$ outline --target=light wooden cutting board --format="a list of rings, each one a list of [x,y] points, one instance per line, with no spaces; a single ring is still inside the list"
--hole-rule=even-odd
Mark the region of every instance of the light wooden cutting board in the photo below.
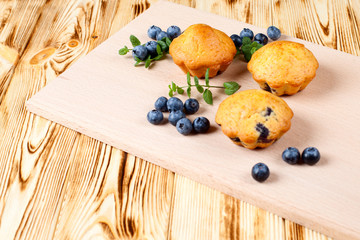
[[[270,147],[260,150],[249,150],[235,145],[224,136],[214,120],[218,105],[227,96],[220,91],[214,90],[214,106],[208,105],[193,91],[201,104],[200,111],[189,119],[193,120],[196,116],[205,116],[210,119],[212,127],[210,133],[187,136],[180,135],[173,126],[168,123],[158,126],[151,125],[146,119],[147,112],[153,109],[153,104],[158,97],[168,93],[167,85],[172,81],[180,85],[186,85],[186,76],[172,61],[170,56],[146,69],[142,66],[135,67],[131,55],[119,56],[117,51],[125,45],[130,46],[129,37],[133,33],[144,43],[149,40],[146,33],[149,26],[154,24],[164,29],[171,25],[177,25],[184,29],[194,23],[206,23],[229,34],[238,33],[245,27],[251,28],[254,32],[266,32],[266,30],[233,20],[166,2],[160,2],[153,6],[86,56],[82,58],[28,101],[27,106],[29,111],[133,154],[151,162],[277,214],[305,226],[339,239],[360,239],[360,103],[360,83],[358,79],[360,75],[360,58],[354,56],[287,36],[282,36],[282,40],[292,40],[302,43],[313,52],[320,64],[316,77],[305,90],[293,96],[282,97],[294,111],[291,129],[278,141]],[[319,163],[314,166],[301,165],[293,166],[286,164],[281,158],[282,151],[289,146],[297,147],[301,151],[308,146],[315,146],[320,150],[322,157]],[[243,86],[241,90],[259,88],[246,69],[246,64],[237,57],[227,71],[211,80],[211,84],[220,85],[225,81],[236,81]],[[270,167],[271,177],[264,183],[255,182],[251,176],[251,167],[258,162],[264,162]],[[186,100],[185,94],[181,99]]]

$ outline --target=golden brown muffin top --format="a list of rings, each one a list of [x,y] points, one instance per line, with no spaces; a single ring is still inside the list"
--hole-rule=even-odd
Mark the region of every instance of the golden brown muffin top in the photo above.
[[[225,99],[220,105],[216,114],[215,120],[221,127],[224,134],[231,138],[235,138],[238,137],[246,143],[250,144],[256,141],[259,136],[259,132],[256,131],[256,125],[261,124],[269,129],[269,139],[275,139],[280,136],[290,128],[291,124],[290,120],[293,116],[293,112],[284,100],[266,91],[253,89],[251,90],[245,90],[234,94]]]
[[[231,38],[221,31],[213,28],[205,24],[195,24],[190,26],[178,37],[173,40],[170,46],[169,52],[176,64],[180,64],[184,63],[189,69],[196,69],[215,64],[228,63],[232,61],[237,50]]]
[[[289,41],[275,41],[264,46],[255,52],[252,56],[247,67],[249,71],[253,74],[253,78],[258,81],[265,81],[272,87],[281,87],[286,84],[293,86],[300,86],[305,81],[310,78],[311,80],[315,75],[319,65],[312,52],[305,48],[303,44]]]

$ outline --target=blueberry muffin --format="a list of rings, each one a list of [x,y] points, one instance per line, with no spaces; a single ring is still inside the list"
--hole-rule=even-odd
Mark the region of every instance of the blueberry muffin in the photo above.
[[[291,128],[291,119],[293,116],[293,112],[284,100],[264,90],[245,90],[232,95],[227,98],[220,104],[216,114],[215,122],[221,126],[223,133],[231,139],[235,144],[243,146],[249,149],[262,148],[268,147],[278,139]]]
[[[237,51],[237,50],[231,38],[224,33],[205,24],[196,24],[189,27],[178,37],[173,40],[169,48],[169,52],[173,59],[174,63],[178,65],[185,73],[190,72],[191,75],[201,78],[205,76],[205,72],[209,67],[209,76],[214,77],[219,72],[225,71],[232,61]]]
[[[292,95],[305,88],[312,80],[316,76],[316,71],[319,65],[312,52],[305,48],[303,44],[289,41],[277,41],[268,44],[261,48],[253,54],[247,66],[248,70],[252,73],[254,80],[259,84],[262,89],[269,91],[278,96],[283,95]]]

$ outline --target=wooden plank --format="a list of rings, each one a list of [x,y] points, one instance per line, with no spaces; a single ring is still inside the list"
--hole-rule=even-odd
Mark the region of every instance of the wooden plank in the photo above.
[[[352,133],[357,128],[356,121],[359,117],[352,112],[359,107],[350,100],[356,98],[359,86],[351,80],[353,76],[358,74],[358,69],[351,67],[360,64],[356,57],[316,45],[287,37],[283,38],[302,42],[313,52],[320,62],[320,68],[316,79],[311,86],[301,93],[285,99],[295,112],[292,130],[272,147],[262,151],[251,151],[231,145],[218,130],[206,136],[174,137],[174,129],[170,126],[154,127],[147,124],[144,116],[151,106],[156,97],[163,94],[170,79],[180,82],[185,80],[182,72],[168,60],[157,64],[149,71],[141,68],[133,68],[130,58],[116,56],[120,42],[125,42],[130,34],[137,34],[142,40],[146,38],[147,21],[162,26],[164,21],[170,18],[184,28],[192,23],[205,22],[228,33],[248,25],[170,4],[164,3],[152,8],[127,26],[104,44],[76,63],[76,67],[71,68],[50,84],[27,104],[30,110],[86,134],[123,149],[155,163],[257,205],[300,223],[336,237],[344,236],[356,239],[360,230],[356,224],[360,209],[356,203],[360,197],[360,192],[344,188],[342,183],[348,186],[357,182],[355,173],[359,166],[354,157],[359,147],[356,142]],[[289,167],[279,159],[279,155],[289,144],[304,148],[309,145],[317,145],[324,153],[322,163],[315,168]],[[268,184],[254,184],[248,173],[254,163],[246,159],[255,159],[268,162],[274,173]],[[221,75],[221,79],[212,79],[214,83],[239,76],[244,89],[256,87],[255,82],[245,81],[250,78],[249,73],[238,74],[247,66],[239,61],[232,65],[228,71]],[[332,113],[333,107],[352,120],[342,129],[336,127],[339,123]],[[213,119],[216,108],[203,105],[203,114]],[[332,139],[334,135],[348,137],[353,146]],[[331,99],[343,99],[343,103],[332,102]],[[171,146],[178,146],[178,152],[174,154]],[[257,32],[263,32],[264,28],[252,27]],[[215,106],[224,98],[219,96],[215,101]],[[343,206],[342,201],[348,201],[347,208]],[[323,94],[324,87],[332,89]],[[310,122],[316,115],[319,120]],[[151,93],[146,86],[152,85]],[[327,211],[340,208],[342,211]],[[341,108],[346,101],[347,108]],[[312,130],[310,137],[308,128]]]
[[[17,13],[18,19],[14,16],[10,22],[3,21],[1,37],[11,32],[12,37],[1,46],[0,56],[14,69],[3,82],[7,82],[0,105],[0,170],[1,174],[0,185],[0,237],[6,239],[80,239],[98,235],[100,230],[105,236],[136,238],[143,235],[151,236],[155,239],[162,239],[167,235],[169,210],[171,201],[173,173],[160,168],[94,140],[27,112],[24,106],[26,100],[62,72],[74,61],[98,45],[111,34],[112,21],[122,14],[117,8],[130,6],[130,2],[108,1],[75,1],[65,4],[61,1],[47,1],[45,6],[39,5],[40,1],[6,1],[11,8],[8,12]],[[18,31],[4,31],[15,24]],[[125,23],[123,19],[112,26],[119,27]],[[6,65],[0,65],[0,73],[6,72]],[[12,61],[16,55],[21,56],[17,62]],[[34,33],[29,26],[37,27]],[[26,14],[20,14],[19,7]],[[16,54],[12,54],[12,49],[16,49]]]

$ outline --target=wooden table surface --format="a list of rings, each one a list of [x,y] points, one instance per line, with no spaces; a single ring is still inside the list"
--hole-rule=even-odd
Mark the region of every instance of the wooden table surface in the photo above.
[[[86,54],[157,1],[101,0],[0,0],[0,217],[0,239],[314,239],[331,239],[326,236],[202,185],[119,150],[27,112],[24,106],[25,101],[64,71],[75,61]],[[290,35],[356,55],[360,56],[360,0],[317,1],[301,0],[288,1],[278,0],[259,1],[243,0],[239,1],[187,0],[176,0],[175,2],[266,28],[270,25],[278,26],[284,34]],[[51,56],[55,49],[63,53]]]

